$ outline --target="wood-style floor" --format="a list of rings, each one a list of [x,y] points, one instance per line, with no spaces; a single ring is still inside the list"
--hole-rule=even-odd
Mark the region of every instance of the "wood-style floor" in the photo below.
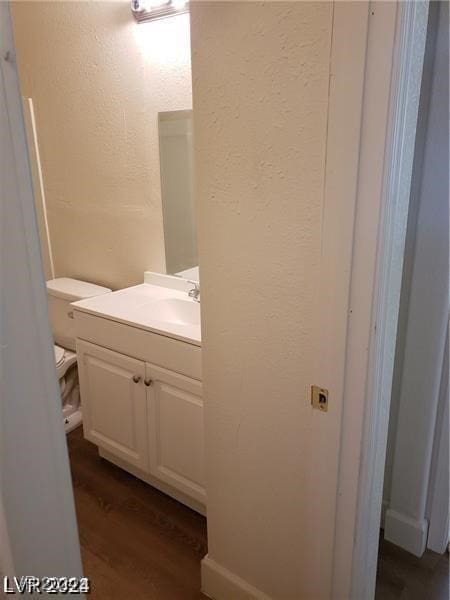
[[[200,590],[200,561],[207,551],[205,518],[99,457],[96,447],[82,438],[82,427],[68,434],[68,441],[83,563],[85,575],[90,578],[92,593],[88,596],[94,600],[207,600]],[[376,600],[449,600],[449,569],[448,554],[441,556],[428,551],[420,560],[385,541],[381,541],[377,577]]]
[[[84,572],[90,580],[91,592],[88,597],[97,600],[203,600],[207,597],[200,593],[200,561],[207,551],[205,518],[117,467],[98,457],[97,447],[83,439],[81,426],[68,435],[68,442]]]
[[[449,600],[449,557],[448,553],[441,555],[427,550],[422,557],[418,558],[381,538],[379,552],[375,600]]]

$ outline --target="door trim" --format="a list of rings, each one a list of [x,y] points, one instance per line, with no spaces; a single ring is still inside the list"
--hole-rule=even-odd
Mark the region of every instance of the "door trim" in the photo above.
[[[433,551],[442,554],[449,545],[449,415],[449,329],[447,325],[446,342],[442,367],[438,406],[433,453],[432,474],[430,478],[428,508],[429,523],[427,547]]]
[[[410,188],[414,149],[413,142],[417,121],[428,14],[428,1],[398,3],[371,2],[363,107],[358,183],[357,216],[355,224],[346,353],[345,386],[337,502],[332,598],[373,598],[375,588],[378,544],[391,389]]]

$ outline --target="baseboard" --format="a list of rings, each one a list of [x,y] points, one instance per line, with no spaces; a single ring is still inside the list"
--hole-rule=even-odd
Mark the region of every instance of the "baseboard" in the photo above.
[[[271,600],[268,596],[247,582],[220,565],[206,555],[201,564],[202,580],[202,592],[206,595],[214,600]]]
[[[392,509],[387,509],[385,519],[384,538],[389,541],[411,553],[419,557],[423,555],[426,546],[428,531],[428,521],[425,519],[419,521],[409,517]]]

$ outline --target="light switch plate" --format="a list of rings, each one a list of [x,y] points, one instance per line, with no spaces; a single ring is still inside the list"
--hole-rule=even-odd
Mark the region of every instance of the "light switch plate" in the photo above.
[[[313,408],[326,412],[328,411],[328,390],[315,385],[311,385],[311,404]]]

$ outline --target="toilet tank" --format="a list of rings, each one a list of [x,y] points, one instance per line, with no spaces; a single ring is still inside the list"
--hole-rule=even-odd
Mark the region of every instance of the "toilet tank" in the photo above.
[[[55,343],[69,350],[75,350],[75,334],[73,316],[73,312],[70,304],[76,301],[112,292],[109,288],[82,281],[69,278],[58,278],[47,281],[48,300],[49,318]]]

